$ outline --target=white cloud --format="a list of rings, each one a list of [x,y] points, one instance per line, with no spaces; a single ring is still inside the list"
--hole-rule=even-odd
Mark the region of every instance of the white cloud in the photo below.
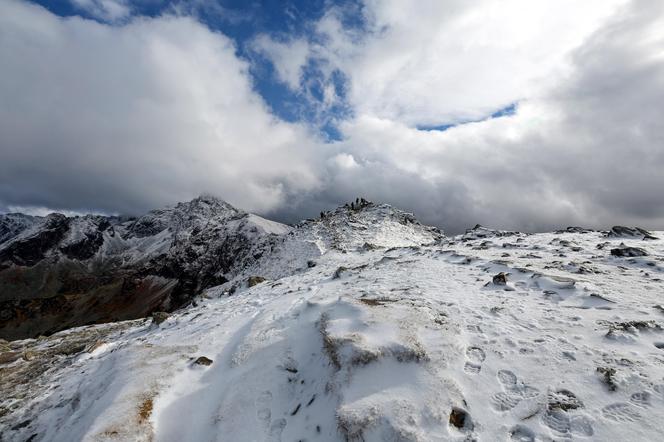
[[[306,65],[310,52],[309,44],[303,40],[295,40],[287,42],[280,42],[271,38],[266,35],[261,35],[254,41],[252,46],[254,50],[274,61],[274,64],[279,80],[296,92],[300,87],[301,79],[301,70]]]
[[[71,3],[78,9],[86,12],[92,16],[103,21],[110,22],[115,22],[125,19],[130,16],[131,10],[126,1],[127,0],[71,0]]]
[[[365,11],[372,35],[356,45],[349,45],[347,36],[336,27],[327,24],[323,29],[334,43],[334,58],[352,79],[351,100],[358,114],[367,114],[404,122],[410,125],[432,125],[459,120],[480,118],[515,101],[538,95],[567,70],[566,56],[583,42],[624,0],[593,0],[581,2],[573,0],[551,0],[547,1],[509,0],[498,2],[491,0],[468,2],[463,0],[442,2],[435,0],[420,2],[416,8],[405,8],[399,0],[369,1]]]
[[[282,204],[290,195],[314,188],[318,182],[313,138],[304,127],[276,120],[252,88],[247,64],[236,57],[233,42],[221,34],[213,32],[191,18],[166,16],[155,19],[135,19],[123,26],[113,27],[78,18],[60,19],[39,6],[7,0],[0,3],[0,111],[0,197],[6,205],[32,205],[74,209],[86,207],[109,211],[136,211],[190,198],[204,191],[219,194],[242,208],[265,211]]]
[[[329,163],[337,168],[342,170],[346,170],[353,169],[359,167],[353,155],[346,153],[340,153],[330,158]]]

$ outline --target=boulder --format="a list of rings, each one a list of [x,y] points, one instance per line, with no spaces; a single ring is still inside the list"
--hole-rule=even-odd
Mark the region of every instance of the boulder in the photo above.
[[[658,238],[653,235],[648,231],[642,228],[638,227],[613,226],[607,234],[608,237],[629,237],[647,239],[653,240]]]
[[[612,256],[621,257],[633,257],[648,256],[648,253],[644,249],[636,247],[632,247],[622,246],[622,247],[611,249],[610,253]]]

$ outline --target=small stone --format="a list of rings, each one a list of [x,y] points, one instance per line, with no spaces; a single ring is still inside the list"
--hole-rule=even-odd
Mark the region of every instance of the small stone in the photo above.
[[[159,311],[160,312],[153,312],[152,317],[152,323],[158,325],[159,325],[169,318],[170,315],[168,313]]]
[[[472,422],[469,415],[466,411],[459,408],[453,408],[450,414],[449,419],[449,423],[455,427],[459,429],[467,429],[472,430],[473,426]]]
[[[37,356],[37,355],[34,351],[28,350],[27,350],[23,352],[22,356],[23,360],[28,361],[34,360]]]
[[[554,392],[550,392],[548,396],[548,410],[561,410],[566,411],[581,408],[584,406],[581,400],[579,400],[575,394],[568,390],[564,389],[561,389]]]
[[[247,281],[248,287],[252,287],[265,281],[266,279],[260,276],[250,276]]]
[[[494,276],[492,280],[495,285],[503,285],[503,286],[507,284],[507,276],[508,275],[503,272],[501,272]]]
[[[213,362],[212,360],[204,356],[199,356],[194,362],[194,364],[206,366],[210,366]]]
[[[597,371],[601,376],[601,380],[606,384],[609,391],[617,391],[617,384],[615,383],[615,379],[616,369],[609,367],[597,367]]]

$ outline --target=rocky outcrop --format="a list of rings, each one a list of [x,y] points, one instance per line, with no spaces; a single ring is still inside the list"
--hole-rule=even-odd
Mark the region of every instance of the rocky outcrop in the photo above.
[[[33,266],[45,258],[47,252],[56,247],[63,238],[69,229],[69,221],[63,214],[53,213],[46,217],[43,222],[24,233],[16,236],[6,243],[6,247],[0,247],[0,266],[5,267],[12,264],[22,266]]]
[[[631,238],[637,238],[653,240],[658,239],[650,232],[642,228],[637,227],[613,226],[607,233],[606,237],[615,237],[622,238],[620,237]]]
[[[6,214],[0,214],[0,244],[4,243],[32,226],[41,220],[41,218],[19,213],[10,213]]]
[[[611,249],[610,253],[612,256],[621,257],[639,257],[648,255],[647,251],[641,248],[634,247],[620,246],[622,247]]]
[[[472,229],[467,229],[465,233],[461,238],[462,241],[468,241],[487,238],[513,236],[518,234],[520,232],[507,231],[492,229],[483,226],[477,223]]]

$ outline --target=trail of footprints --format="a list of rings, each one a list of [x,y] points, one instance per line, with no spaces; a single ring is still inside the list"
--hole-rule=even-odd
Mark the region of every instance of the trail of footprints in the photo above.
[[[499,412],[505,412],[510,411],[523,420],[534,416],[543,410],[540,416],[541,422],[557,434],[563,436],[575,436],[593,437],[594,431],[591,420],[578,410],[585,408],[583,402],[572,392],[566,389],[550,390],[544,395],[538,389],[521,382],[513,372],[508,370],[498,370],[497,378],[503,390],[493,395],[490,400],[492,407]],[[642,418],[639,408],[645,408],[651,405],[651,393],[645,391],[635,393],[631,395],[629,402],[620,402],[609,404],[601,409],[601,414],[603,418],[616,422],[634,422]],[[512,428],[510,435],[513,441],[536,441],[536,434],[525,425],[519,424]]]
[[[541,393],[539,389],[528,385],[519,380],[511,370],[498,370],[497,377],[503,391],[494,394],[491,398],[491,404],[496,411],[503,412],[510,411],[522,420],[532,417],[544,410],[540,417],[543,424],[558,434],[565,435],[592,436],[594,432],[591,422],[586,416],[579,414],[571,414],[567,411],[583,408],[583,404],[572,392],[563,389],[549,392],[545,395]],[[526,426],[521,424],[511,428],[511,439],[517,441],[535,441],[535,433]]]

